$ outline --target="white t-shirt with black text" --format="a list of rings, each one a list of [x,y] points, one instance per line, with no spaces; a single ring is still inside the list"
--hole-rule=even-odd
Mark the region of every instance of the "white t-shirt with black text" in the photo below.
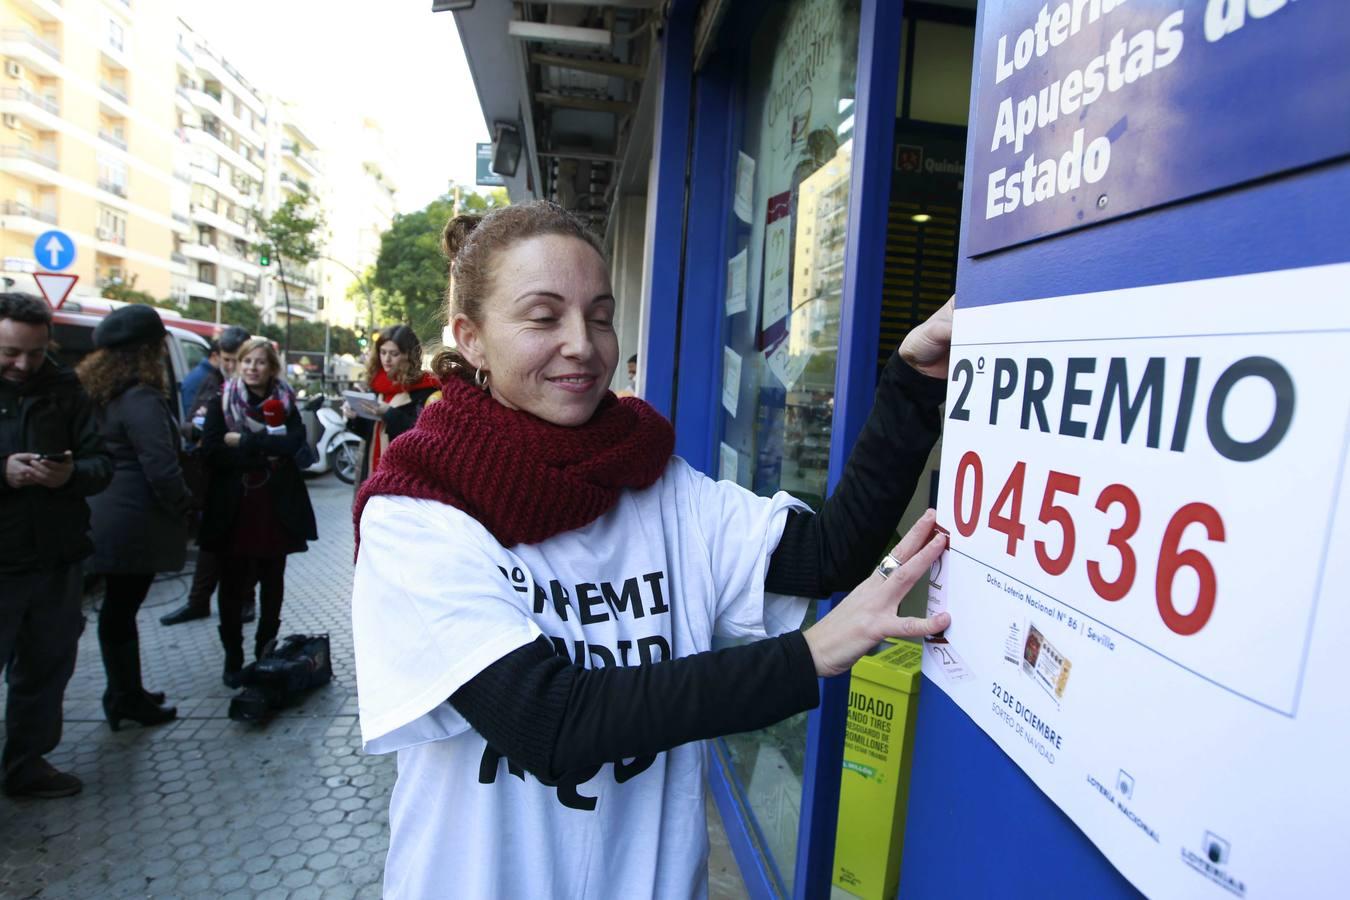
[[[764,499],[730,482],[715,482],[674,457],[662,477],[646,491],[625,491],[610,512],[588,525],[535,544],[504,548],[476,520],[449,505],[403,497],[375,496],[365,507],[352,599],[360,716],[365,749],[372,753],[398,752],[398,778],[390,805],[391,840],[383,887],[388,898],[644,897],[685,899],[706,896],[705,746],[694,742],[657,755],[602,766],[578,783],[549,786],[494,753],[446,698],[493,662],[544,634],[576,664],[635,666],[710,650],[714,637],[764,638],[800,627],[808,601],[764,592],[768,560],[780,539],[788,511],[805,507],[785,493]]]

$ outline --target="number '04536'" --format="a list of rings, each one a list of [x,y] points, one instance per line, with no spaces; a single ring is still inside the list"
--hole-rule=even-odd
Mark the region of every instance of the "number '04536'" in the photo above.
[[[1217,577],[1212,563],[1200,549],[1181,549],[1181,539],[1190,525],[1201,525],[1209,542],[1224,542],[1225,526],[1217,510],[1209,504],[1194,502],[1179,507],[1168,522],[1158,551],[1154,587],[1157,608],[1165,626],[1178,635],[1191,635],[1201,631],[1212,616],[1217,595]],[[1086,574],[1094,592],[1104,601],[1117,602],[1130,592],[1138,574],[1138,560],[1132,541],[1140,525],[1142,513],[1138,497],[1127,485],[1115,483],[1103,487],[1095,499],[1095,509],[1106,516],[1119,509],[1120,523],[1109,531],[1105,546],[1086,561]],[[1061,497],[1080,495],[1081,479],[1072,474],[1051,470],[1047,474],[1037,516],[1039,522],[1059,532],[1058,551],[1052,554],[1052,543],[1040,538],[1033,542],[1033,551],[1040,568],[1052,577],[1064,574],[1073,563],[1078,546],[1076,525],[1069,509],[1061,503]],[[1015,557],[1027,534],[1022,514],[1028,464],[1017,461],[987,512],[986,526],[1005,535],[1007,555]],[[954,489],[954,521],[959,534],[970,538],[979,526],[984,507],[984,468],[980,456],[974,450],[964,453],[957,466]],[[1177,609],[1173,595],[1177,573],[1189,568],[1198,579],[1199,589],[1194,609],[1184,614]],[[1103,564],[1107,554],[1113,554],[1118,567]],[[1115,578],[1105,577],[1104,569],[1119,568]]]

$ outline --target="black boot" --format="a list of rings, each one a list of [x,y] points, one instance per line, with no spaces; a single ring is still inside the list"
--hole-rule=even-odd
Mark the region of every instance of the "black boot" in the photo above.
[[[242,632],[237,631],[230,635],[223,625],[218,629],[225,655],[225,661],[222,679],[225,686],[234,689],[241,686],[240,675],[244,660]]]
[[[209,608],[195,607],[190,601],[179,608],[170,613],[160,617],[160,624],[167,626],[209,617]]]
[[[121,644],[101,646],[108,686],[102,700],[105,716],[111,729],[118,732],[122,719],[130,719],[145,727],[160,724],[176,719],[176,708],[163,706],[153,702],[141,683],[139,644],[135,639]]]
[[[263,621],[259,625],[255,634],[255,660],[260,659],[278,634],[280,623]]]

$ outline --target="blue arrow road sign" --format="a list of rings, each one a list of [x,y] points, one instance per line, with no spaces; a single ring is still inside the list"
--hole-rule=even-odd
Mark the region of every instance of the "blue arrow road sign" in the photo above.
[[[40,266],[52,271],[59,271],[71,266],[75,257],[75,245],[67,234],[59,230],[50,230],[41,234],[36,240],[34,246],[34,256]]]

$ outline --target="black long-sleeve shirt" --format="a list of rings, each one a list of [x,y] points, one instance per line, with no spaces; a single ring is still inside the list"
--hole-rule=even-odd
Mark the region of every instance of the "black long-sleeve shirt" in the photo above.
[[[480,672],[451,696],[450,702],[494,749],[532,773],[552,782],[598,764],[662,751],[695,740],[758,729],[818,705],[814,664],[802,632],[795,631],[780,637],[643,666],[587,669],[561,658],[546,637],[508,654]],[[945,381],[920,375],[894,354],[882,375],[871,412],[836,489],[817,514],[791,512],[766,574],[765,589],[782,594],[820,598],[855,586],[867,576],[891,539],[938,435]]]

